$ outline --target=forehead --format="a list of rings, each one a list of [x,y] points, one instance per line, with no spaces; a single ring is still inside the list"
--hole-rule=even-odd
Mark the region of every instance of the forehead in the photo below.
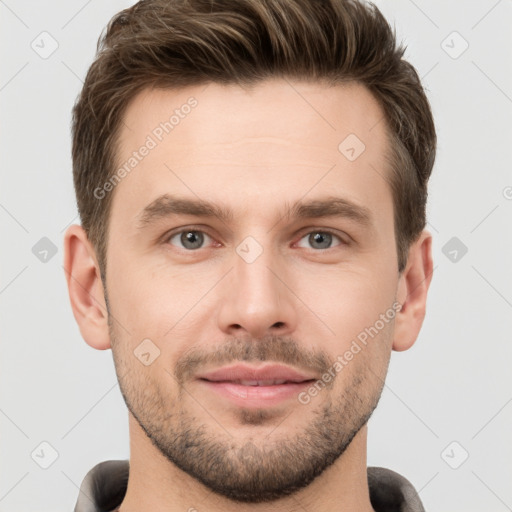
[[[249,87],[211,83],[179,89],[145,89],[133,98],[126,109],[119,137],[121,152],[133,149],[141,135],[152,135],[156,139],[170,139],[187,147],[194,146],[196,151],[204,149],[200,143],[206,143],[208,147],[215,144],[235,143],[242,137],[284,137],[291,143],[296,142],[326,150],[332,156],[338,156],[338,143],[344,134],[353,133],[365,143],[379,142],[385,125],[383,112],[374,96],[363,85],[352,82],[329,87],[321,82],[301,82],[277,79],[270,79]],[[175,157],[179,158],[180,154],[176,152]],[[271,139],[261,142],[270,143]]]
[[[340,193],[357,203],[379,208],[389,207],[391,199],[389,187],[385,179],[387,164],[384,156],[388,149],[383,111],[371,93],[362,85],[350,83],[330,87],[318,82],[302,82],[272,79],[249,88],[212,83],[180,89],[150,89],[142,91],[128,104],[120,133],[117,155],[118,169],[124,168],[123,177],[115,187],[111,214],[134,219],[146,205],[164,193],[173,193],[225,203],[229,201],[233,211],[238,206],[246,213],[253,203],[255,209],[265,206],[270,210],[276,201],[291,203],[308,194],[312,198],[317,193]]]

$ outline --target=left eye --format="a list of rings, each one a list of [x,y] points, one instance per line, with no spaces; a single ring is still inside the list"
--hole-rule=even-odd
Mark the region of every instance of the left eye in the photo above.
[[[205,237],[209,239],[210,237],[205,233],[201,231],[193,230],[186,230],[175,234],[171,236],[168,240],[172,244],[172,240],[178,238],[179,242],[182,244],[182,248],[190,250],[195,250],[201,248],[205,239]]]
[[[306,239],[308,243],[310,243],[313,248],[320,249],[327,249],[332,247],[333,238],[341,242],[335,245],[340,245],[344,242],[340,237],[332,233],[324,231],[312,231],[302,238],[301,237],[301,241]]]

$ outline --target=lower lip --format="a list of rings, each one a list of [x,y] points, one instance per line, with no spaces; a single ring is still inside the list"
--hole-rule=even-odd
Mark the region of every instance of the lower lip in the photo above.
[[[252,386],[233,383],[234,382],[222,381],[216,382],[200,379],[199,382],[203,383],[207,388],[228,399],[240,406],[249,407],[263,407],[275,405],[291,398],[297,398],[297,395],[305,388],[310,385],[313,381],[305,381],[298,383],[290,383],[267,386]]]

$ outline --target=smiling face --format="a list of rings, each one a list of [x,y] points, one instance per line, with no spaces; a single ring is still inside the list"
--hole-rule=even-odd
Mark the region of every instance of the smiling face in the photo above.
[[[359,84],[328,87],[320,83],[264,81],[251,90],[216,84],[185,89],[144,91],[129,105],[120,136],[119,167],[129,163],[130,169],[115,187],[108,236],[106,278],[112,348],[120,387],[131,414],[154,445],[169,460],[220,495],[247,502],[269,501],[305,486],[337,460],[370,417],[380,397],[393,343],[393,314],[399,280],[393,218],[393,204],[385,155],[388,149],[382,110],[371,94]],[[239,363],[253,369],[278,364],[294,369],[310,382],[292,385],[282,384],[269,390],[270,398],[246,383],[221,385],[203,379],[209,371]]]

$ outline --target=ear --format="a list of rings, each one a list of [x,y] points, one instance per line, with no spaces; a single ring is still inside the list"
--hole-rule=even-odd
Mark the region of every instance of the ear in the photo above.
[[[400,276],[397,289],[397,300],[402,306],[395,318],[395,325],[393,345],[393,351],[403,351],[408,349],[413,345],[417,338],[425,316],[427,294],[432,277],[433,270],[432,251],[432,235],[424,229],[417,241],[412,244],[410,248],[406,267]]]
[[[110,348],[110,339],[108,325],[108,318],[103,285],[94,249],[82,227],[78,225],[72,225],[66,231],[64,238],[64,268],[72,310],[83,338],[90,346],[99,350],[104,350]]]

